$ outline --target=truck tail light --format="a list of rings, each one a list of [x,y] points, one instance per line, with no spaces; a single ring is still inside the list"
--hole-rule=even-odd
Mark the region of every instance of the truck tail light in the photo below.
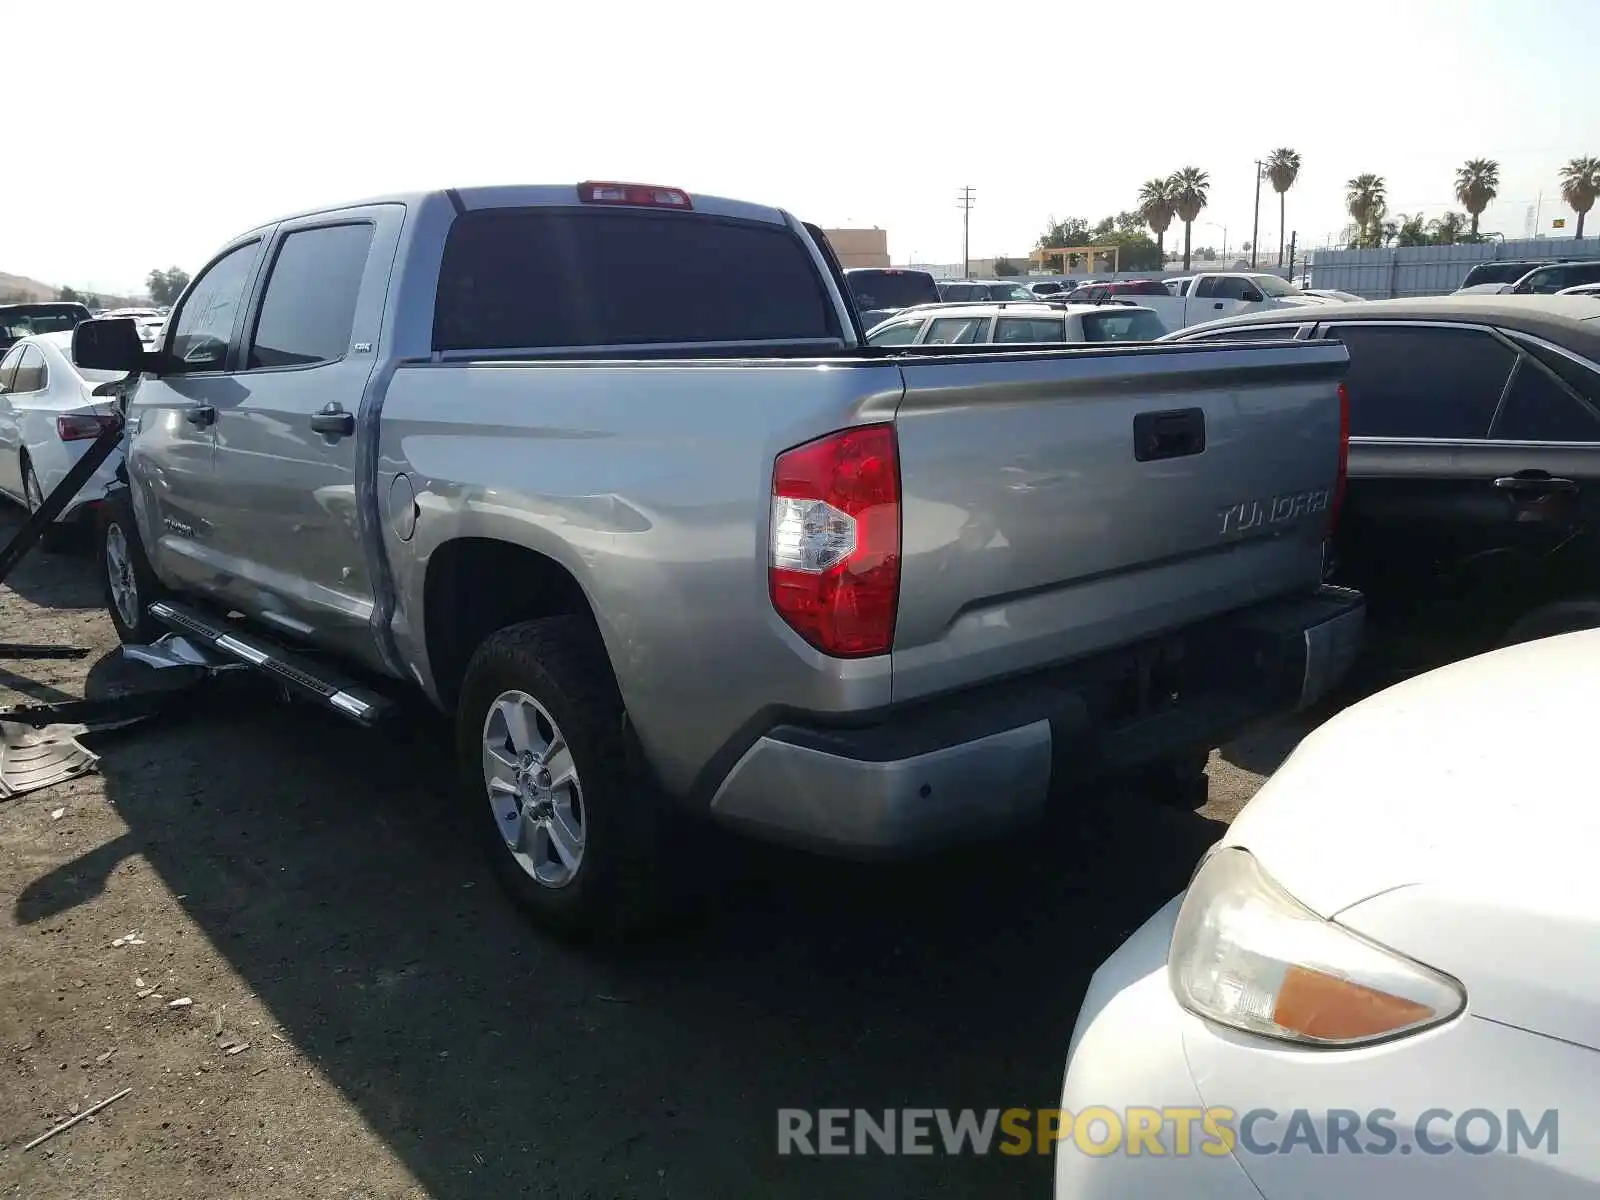
[[[64,442],[95,439],[108,430],[119,427],[121,423],[121,417],[116,415],[92,414],[69,414],[57,416],[56,425],[59,439]]]
[[[653,207],[692,210],[693,205],[688,193],[680,189],[644,184],[602,181],[586,181],[578,185],[579,198],[581,203]]]
[[[901,543],[900,480],[894,426],[876,423],[837,432],[779,454],[774,468],[770,520],[769,590],[776,612],[808,643],[832,657],[849,658],[886,654],[892,646],[898,601]]]
[[[1347,486],[1350,428],[1349,400],[1346,385],[1342,380],[1337,387],[1339,406],[1339,442],[1336,478],[1329,508],[1328,527],[1329,537],[1335,531],[1344,500]]]

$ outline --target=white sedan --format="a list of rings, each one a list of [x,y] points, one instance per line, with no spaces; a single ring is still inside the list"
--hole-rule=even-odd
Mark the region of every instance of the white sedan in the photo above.
[[[1600,708],[1600,630],[1524,643],[1422,675],[1354,705],[1309,736],[1245,808],[1194,875],[1188,890],[1147,921],[1095,974],[1076,1023],[1063,1090],[1063,1137],[1056,1147],[1057,1200],[1139,1196],[1205,1197],[1209,1200],[1390,1200],[1594,1196],[1600,1183],[1600,911],[1600,815],[1591,745]]]
[[[35,335],[19,340],[0,362],[0,492],[35,511],[102,431],[118,422],[115,398],[93,396],[94,388],[123,378],[122,374],[78,368],[71,360],[71,332]],[[120,448],[102,464],[56,519],[59,527],[85,517],[89,505],[103,498],[121,461]]]

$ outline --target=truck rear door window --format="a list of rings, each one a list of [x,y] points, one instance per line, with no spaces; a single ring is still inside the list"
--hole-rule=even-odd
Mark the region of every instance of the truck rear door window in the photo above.
[[[299,230],[289,233],[281,243],[271,269],[247,363],[250,369],[310,365],[342,359],[349,350],[359,290],[373,236],[373,226],[364,222]]]
[[[696,214],[535,208],[469,211],[456,219],[447,238],[439,280],[433,340],[435,350],[587,347],[709,342],[824,340],[843,336],[806,243],[786,227]]]

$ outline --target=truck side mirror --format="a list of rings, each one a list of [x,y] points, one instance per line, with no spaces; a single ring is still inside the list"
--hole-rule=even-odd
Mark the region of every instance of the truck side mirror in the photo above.
[[[118,317],[81,321],[73,330],[71,353],[73,362],[78,366],[87,369],[132,373],[146,369],[148,355],[139,336],[137,323],[132,318]]]

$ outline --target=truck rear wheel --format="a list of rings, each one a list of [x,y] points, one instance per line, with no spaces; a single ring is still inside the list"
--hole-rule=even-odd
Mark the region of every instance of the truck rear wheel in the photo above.
[[[133,515],[131,501],[126,490],[109,496],[101,508],[97,519],[96,556],[106,608],[121,642],[128,644],[149,644],[168,631],[147,614],[149,605],[165,594],[146,557]]]
[[[555,616],[508,627],[490,636],[472,656],[463,682],[457,720],[458,755],[469,807],[496,874],[518,905],[540,925],[560,934],[599,938],[627,936],[653,924],[662,912],[660,833],[662,827],[656,789],[625,735],[623,706],[600,636],[589,621],[573,616]]]

